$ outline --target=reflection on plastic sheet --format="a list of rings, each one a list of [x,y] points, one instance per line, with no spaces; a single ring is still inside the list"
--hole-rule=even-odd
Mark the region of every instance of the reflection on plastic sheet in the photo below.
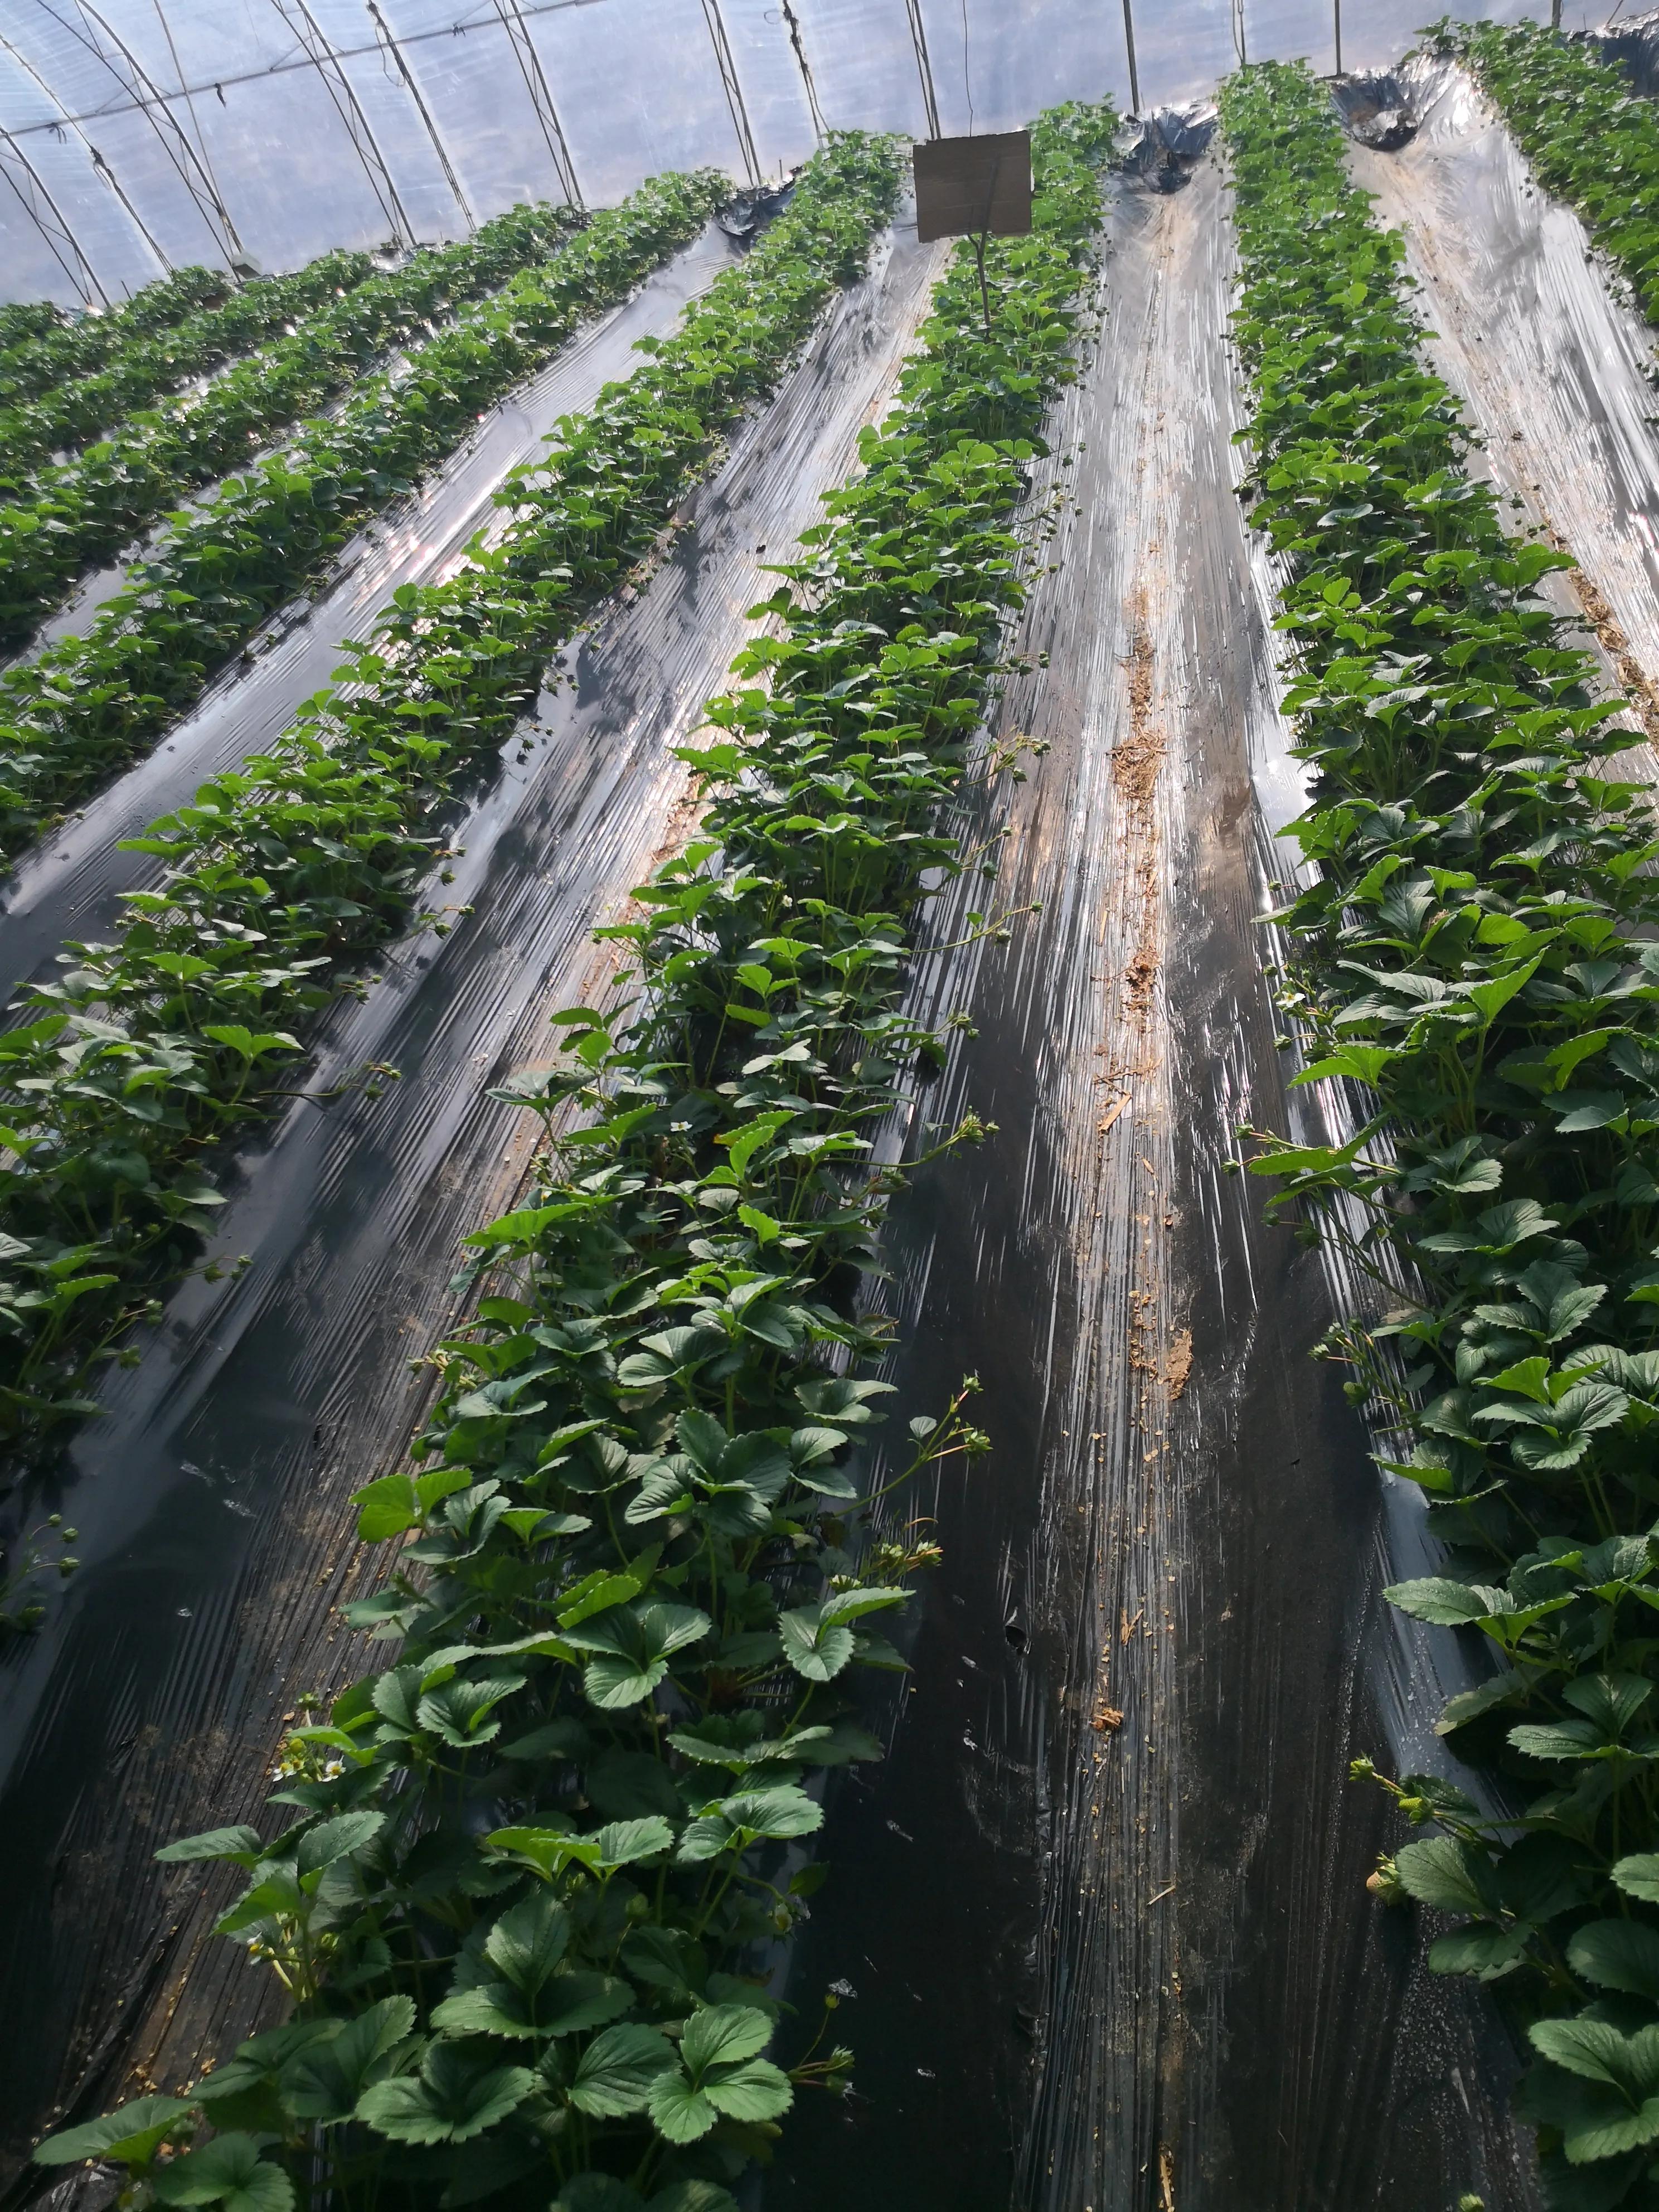
[[[264,270],[286,270],[331,246],[454,236],[521,198],[559,196],[550,106],[589,204],[614,203],[648,173],[711,163],[744,180],[750,143],[761,173],[773,177],[811,150],[816,122],[926,134],[931,106],[945,134],[1016,128],[1054,100],[1109,94],[1127,109],[1130,93],[1121,8],[1059,0],[9,0],[0,23],[0,297],[119,298],[173,263],[232,258],[212,204],[216,196],[245,255]],[[1237,62],[1237,8],[1249,59],[1303,55],[1324,71],[1334,64],[1334,0],[1140,0],[1134,16],[1140,95],[1148,108],[1200,98]],[[1342,53],[1349,69],[1386,69],[1413,41],[1423,0],[1349,0]],[[1503,0],[1468,12],[1510,19],[1547,13],[1546,0]],[[59,218],[96,283],[48,234]]]

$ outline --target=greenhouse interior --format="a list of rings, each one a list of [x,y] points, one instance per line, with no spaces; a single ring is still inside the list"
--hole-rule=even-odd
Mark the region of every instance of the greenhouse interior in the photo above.
[[[0,0],[0,2212],[1659,2212],[1659,16],[1547,0],[1423,24],[1412,0]]]

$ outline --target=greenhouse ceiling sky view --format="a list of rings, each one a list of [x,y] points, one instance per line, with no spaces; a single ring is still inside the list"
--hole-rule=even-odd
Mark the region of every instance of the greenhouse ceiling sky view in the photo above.
[[[653,171],[708,163],[735,175],[775,176],[810,153],[819,125],[890,128],[920,137],[1016,127],[1054,99],[1110,94],[1127,107],[1129,83],[1121,0],[0,0],[0,298],[113,302],[171,267],[199,261],[282,271],[327,248],[453,238],[518,200],[579,197],[590,206],[612,203]],[[1142,100],[1152,106],[1205,94],[1237,61],[1240,36],[1249,59],[1306,55],[1322,70],[1334,66],[1333,0],[1139,0],[1133,21]],[[1388,64],[1413,40],[1426,0],[1349,0],[1342,54],[1349,70]],[[1519,0],[1475,11],[1510,18],[1540,10]]]

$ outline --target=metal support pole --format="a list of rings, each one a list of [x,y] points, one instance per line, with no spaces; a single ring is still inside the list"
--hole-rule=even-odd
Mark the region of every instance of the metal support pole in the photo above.
[[[1243,67],[1248,65],[1248,56],[1246,39],[1245,0],[1231,0],[1233,37],[1239,65]]]
[[[108,307],[109,296],[46,185],[13,134],[0,129],[0,171],[66,276],[88,306]]]
[[[271,4],[297,39],[301,50],[316,70],[359,157],[381,209],[396,237],[411,247],[415,242],[413,229],[389,168],[342,62],[314,17],[307,0],[271,0]]]
[[[211,189],[216,206],[222,208],[225,204],[214,168],[207,138],[196,112],[193,95],[187,87],[169,21],[161,0],[153,0],[154,8],[164,35],[172,63],[194,134],[194,143],[204,170]]]
[[[1561,26],[1562,0],[1552,0],[1551,26],[1553,32],[1559,33]]]
[[[818,103],[814,81],[805,54],[798,18],[789,0],[780,0],[782,20],[786,27],[803,82],[816,136],[821,144],[827,134],[826,125]]]
[[[584,204],[573,160],[541,62],[517,0],[495,0],[495,9],[512,48],[551,158],[562,198],[567,204],[580,209]]]
[[[88,142],[88,149],[94,171],[109,187],[162,268],[171,273],[176,265],[162,247],[142,217],[137,205],[122,186],[114,171],[98,149]]]
[[[243,255],[241,241],[226,205],[194,144],[173,114],[167,100],[128,45],[89,0],[75,0],[82,22],[78,24],[60,13],[50,0],[38,0],[50,15],[95,58],[121,88],[141,106],[171,164],[213,234],[220,253],[233,273]],[[90,27],[94,26],[113,52],[113,57]]]
[[[718,0],[702,0],[702,9],[711,38],[727,104],[750,186],[758,188],[763,181],[749,117]]]
[[[477,225],[459,177],[437,130],[435,122],[414,76],[375,0],[366,0],[368,13],[420,116],[470,234],[476,234]]]
[[[941,136],[938,107],[920,3],[920,0],[907,0],[907,8],[913,43],[920,75],[929,138],[937,139]]]
[[[63,128],[74,132],[91,161],[95,173],[110,187],[159,265],[170,273],[174,265],[142,217],[136,204],[124,189],[112,167],[89,140],[43,76],[10,40],[0,33],[0,46],[30,78],[63,117]],[[21,160],[21,148],[13,147]]]
[[[1141,112],[1131,0],[1123,0],[1123,14],[1131,95],[1131,112],[1137,115]]]
[[[1339,78],[1344,74],[1342,57],[1341,33],[1341,0],[1334,0],[1335,74]]]
[[[992,331],[986,261],[989,234],[989,225],[1001,160],[1000,153],[994,157],[987,189],[981,227],[975,237],[975,248],[984,323],[984,334],[988,342],[992,338]]]

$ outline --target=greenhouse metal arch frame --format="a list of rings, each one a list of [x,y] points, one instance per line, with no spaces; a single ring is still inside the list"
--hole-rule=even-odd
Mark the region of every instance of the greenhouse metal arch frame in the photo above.
[[[1387,65],[1415,33],[1416,0],[1383,0],[1343,38],[1334,0],[1190,0],[1167,10],[1081,7],[1073,0],[10,0],[0,25],[0,296],[98,309],[186,264],[275,274],[336,246],[374,247],[458,238],[520,200],[607,205],[662,168],[714,165],[751,185],[794,167],[835,127],[884,128],[917,137],[1016,128],[1049,101],[1105,90],[1130,108],[1205,94],[1240,55],[1307,56],[1317,69]],[[1497,14],[1539,13],[1544,3],[1510,0]]]

